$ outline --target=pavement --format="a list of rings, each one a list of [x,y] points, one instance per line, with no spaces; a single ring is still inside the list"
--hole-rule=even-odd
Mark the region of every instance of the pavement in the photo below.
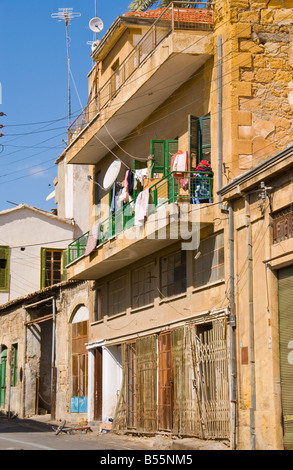
[[[91,426],[92,431],[85,432],[73,431],[74,437],[85,443],[98,443],[100,448],[108,449],[111,447],[117,449],[147,450],[178,451],[195,451],[197,450],[212,451],[230,450],[228,442],[209,440],[203,440],[195,438],[181,438],[177,436],[165,434],[160,434],[148,436],[126,433],[106,432],[101,434],[99,426]],[[54,434],[53,426],[59,426],[61,422],[51,420],[51,415],[38,415],[25,420],[16,420],[28,426],[47,425],[48,430]],[[72,423],[66,421],[66,426],[72,426]]]

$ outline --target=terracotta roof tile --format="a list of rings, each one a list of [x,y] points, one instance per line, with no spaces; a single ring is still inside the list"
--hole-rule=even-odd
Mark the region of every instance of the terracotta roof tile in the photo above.
[[[212,23],[212,11],[207,9],[197,9],[191,8],[193,9],[176,8],[178,9],[174,9],[174,18],[177,22],[179,14],[179,20],[183,22],[198,23],[207,22]],[[158,9],[141,12],[142,11],[125,13],[123,16],[129,17],[150,18],[156,19],[162,14],[165,9],[163,8],[158,8]],[[166,10],[165,18],[171,17],[171,10]]]

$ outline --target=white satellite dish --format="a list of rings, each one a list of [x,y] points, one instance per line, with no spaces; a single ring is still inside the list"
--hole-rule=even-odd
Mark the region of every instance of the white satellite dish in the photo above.
[[[94,51],[98,46],[100,41],[98,40],[96,41],[94,41],[91,45],[91,49],[93,53]]]
[[[46,201],[48,201],[54,198],[55,196],[55,190],[53,191],[47,196]]]
[[[103,182],[103,188],[106,190],[108,190],[114,183],[120,171],[121,165],[121,161],[117,159],[111,164],[106,173]]]
[[[102,31],[104,27],[103,21],[99,18],[97,17],[90,19],[89,26],[90,28],[93,32],[98,33]]]

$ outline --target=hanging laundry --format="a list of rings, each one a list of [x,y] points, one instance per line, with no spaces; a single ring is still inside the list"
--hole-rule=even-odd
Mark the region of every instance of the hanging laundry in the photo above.
[[[99,236],[99,232],[100,224],[98,223],[94,225],[90,231],[85,252],[85,255],[89,255],[96,248]]]
[[[134,189],[137,189],[137,183],[140,182],[143,187],[143,185],[144,179],[149,178],[149,172],[148,168],[144,168],[144,169],[135,170],[134,183]]]
[[[131,196],[133,195],[133,174],[131,170],[128,170],[127,179],[128,194]]]
[[[135,226],[141,226],[144,224],[145,218],[148,214],[149,196],[149,189],[147,188],[138,195],[136,199],[135,210]]]

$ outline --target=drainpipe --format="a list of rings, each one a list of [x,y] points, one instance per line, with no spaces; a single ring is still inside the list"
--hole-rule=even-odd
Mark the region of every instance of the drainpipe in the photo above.
[[[235,333],[236,326],[235,307],[235,296],[234,279],[235,275],[234,270],[234,222],[233,207],[230,203],[228,209],[229,229],[229,282],[230,292],[229,296],[230,310],[230,317],[229,321],[230,331],[230,372],[231,376],[230,385],[230,444],[231,450],[236,450],[236,356]]]
[[[217,72],[218,78],[217,80],[218,84],[218,191],[222,190],[222,176],[223,154],[223,137],[222,114],[222,37],[218,35],[217,42],[218,66],[217,65],[218,74]],[[218,201],[221,202],[222,196],[218,194]]]
[[[255,450],[255,421],[256,399],[255,369],[254,339],[254,315],[253,292],[253,273],[252,240],[252,231],[250,215],[249,196],[245,196],[245,213],[246,217],[247,239],[248,261],[248,296],[249,318],[249,329],[250,351],[250,359],[251,393],[250,423],[250,432],[251,450]]]

